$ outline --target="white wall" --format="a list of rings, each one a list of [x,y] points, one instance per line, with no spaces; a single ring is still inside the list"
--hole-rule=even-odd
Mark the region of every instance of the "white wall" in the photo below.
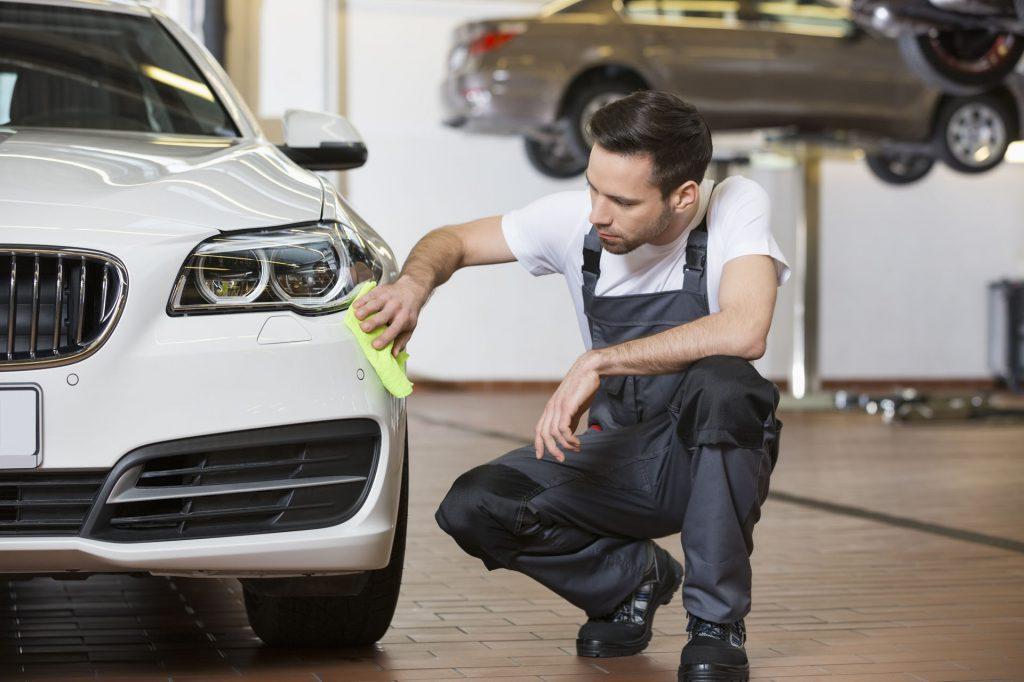
[[[1024,166],[1008,164],[984,176],[966,177],[938,167],[928,179],[910,188],[890,188],[875,180],[859,161],[826,161],[823,173],[821,363],[824,378],[985,377],[985,284],[999,277],[1024,274]],[[424,233],[440,225],[507,211],[546,193],[583,185],[581,180],[551,181],[530,169],[517,139],[471,136],[442,127],[438,92],[452,29],[463,20],[529,12],[539,3],[496,0],[348,0],[347,69],[349,116],[365,137],[371,153],[367,167],[348,173],[349,194],[359,211],[389,240],[401,260]],[[517,263],[458,272],[428,303],[410,347],[412,373],[429,379],[558,379],[583,349],[563,282],[558,276],[531,278]],[[286,0],[265,0],[264,41],[278,45],[265,55],[261,93],[274,92],[273,101],[260,101],[264,116],[288,106],[317,107],[320,94],[311,75],[300,73],[323,47],[311,33],[322,24],[323,0],[304,0],[312,9],[299,14]],[[772,196],[775,233],[785,253],[794,255],[793,227],[799,203],[800,181],[793,169],[742,169],[743,173],[761,182]],[[774,378],[785,378],[789,365],[792,291],[783,288],[763,371]]]
[[[336,34],[338,3],[332,0],[263,0],[263,9],[260,21],[260,84],[257,111],[260,118],[282,118],[285,109],[292,108],[336,112],[338,99]]]

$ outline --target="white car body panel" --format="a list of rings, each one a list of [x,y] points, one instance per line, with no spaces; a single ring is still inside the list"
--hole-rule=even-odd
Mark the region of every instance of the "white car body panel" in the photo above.
[[[132,229],[140,222],[151,222],[154,239],[185,228],[161,228],[164,223],[189,225],[191,234],[275,226],[317,221],[321,217],[324,191],[318,176],[295,166],[276,147],[258,139],[239,140],[141,133],[113,133],[37,129],[13,133],[0,146],[0,218],[6,226],[40,230],[40,245],[50,241],[42,237],[61,231]],[[76,207],[82,216],[70,221],[47,214],[50,206]],[[82,224],[82,218],[99,224]]]
[[[383,568],[389,561],[398,507],[406,425],[405,402],[386,392],[338,313],[312,317],[281,311],[182,316],[168,316],[167,305],[179,268],[200,241],[222,232],[345,219],[352,212],[320,177],[297,166],[265,139],[221,68],[172,21],[157,17],[190,54],[243,133],[238,139],[58,129],[0,129],[0,247],[38,246],[78,248],[104,252],[121,260],[128,272],[128,296],[119,321],[104,345],[85,359],[54,368],[0,370],[0,384],[37,384],[43,395],[42,469],[110,468],[127,453],[143,445],[201,435],[327,420],[369,418],[381,426],[380,452],[369,492],[356,514],[339,525],[319,529],[172,541],[124,543],[73,537],[0,536],[0,573],[119,572],[147,571],[155,574],[239,576],[333,574]],[[131,4],[47,1],[43,3],[147,14],[151,10]],[[394,275],[394,259],[389,250],[384,280]]]

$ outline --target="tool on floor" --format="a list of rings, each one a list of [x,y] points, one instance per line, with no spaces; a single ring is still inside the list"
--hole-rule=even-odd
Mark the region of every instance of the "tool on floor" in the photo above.
[[[393,341],[380,350],[373,347],[372,342],[384,332],[385,326],[378,327],[370,332],[364,332],[360,326],[362,321],[355,316],[354,307],[356,301],[377,286],[377,282],[371,280],[362,284],[345,315],[344,323],[352,332],[365,355],[386,389],[396,397],[403,398],[411,394],[413,387],[406,374],[406,364],[409,354],[403,349],[396,358],[392,353]],[[372,319],[372,315],[366,319]]]

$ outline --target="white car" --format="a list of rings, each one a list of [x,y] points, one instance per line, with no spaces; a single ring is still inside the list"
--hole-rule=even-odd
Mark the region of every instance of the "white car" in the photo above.
[[[144,5],[96,0],[0,1],[0,571],[6,579],[45,575],[61,579],[105,572],[241,578],[252,627],[266,643],[355,644],[378,640],[390,624],[401,580],[407,501],[406,402],[386,392],[342,319],[359,282],[396,278],[395,258],[387,245],[314,170],[353,168],[365,162],[366,148],[342,117],[293,110],[285,116],[286,146],[269,144],[227,77],[208,52],[169,19]]]

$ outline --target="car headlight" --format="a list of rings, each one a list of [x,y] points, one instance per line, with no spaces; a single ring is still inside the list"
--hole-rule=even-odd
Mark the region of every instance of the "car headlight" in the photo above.
[[[382,282],[393,276],[393,259],[375,233],[366,234],[344,223],[320,223],[311,225],[218,235],[200,244],[187,259],[178,275],[168,308],[170,314],[212,313],[286,309],[309,315],[334,312],[348,307],[359,284],[372,279]]]

